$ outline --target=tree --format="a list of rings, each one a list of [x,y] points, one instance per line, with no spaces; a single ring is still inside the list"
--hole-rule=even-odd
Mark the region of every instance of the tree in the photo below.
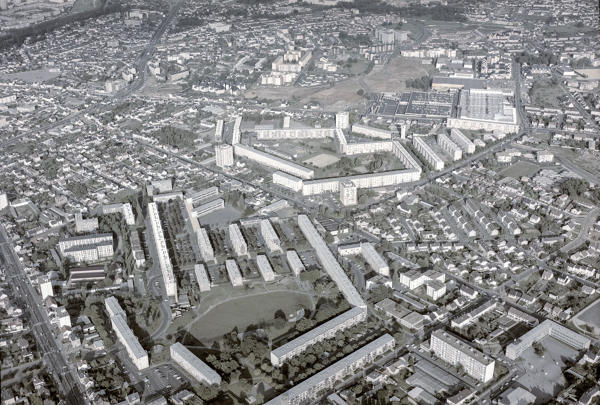
[[[532,345],[535,354],[540,357],[544,354],[544,347],[538,342],[534,342]]]

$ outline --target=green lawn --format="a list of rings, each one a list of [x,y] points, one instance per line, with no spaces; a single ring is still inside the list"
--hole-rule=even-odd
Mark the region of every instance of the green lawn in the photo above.
[[[271,324],[274,319],[275,312],[282,309],[286,314],[296,309],[300,305],[306,308],[312,309],[312,302],[306,294],[291,291],[289,292],[277,292],[241,297],[223,303],[216,306],[191,326],[190,333],[197,339],[201,341],[212,340],[230,332],[236,325],[239,331],[244,331],[249,325],[257,325],[262,322]]]

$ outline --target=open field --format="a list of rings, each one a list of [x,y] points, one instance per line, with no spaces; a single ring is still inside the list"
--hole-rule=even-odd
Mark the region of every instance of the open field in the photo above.
[[[592,329],[592,334],[595,336],[600,336],[600,299],[597,299],[596,301],[585,308],[575,316],[572,320],[574,324],[577,328],[582,329],[586,325]]]
[[[190,333],[197,339],[202,341],[215,339],[230,331],[237,326],[238,330],[243,331],[250,325],[256,325],[262,322],[273,322],[275,312],[281,310],[287,313],[294,311],[300,306],[307,308],[312,308],[312,301],[305,293],[295,292],[266,292],[250,296],[235,298],[218,305],[213,308],[206,314],[197,320],[190,328]]]
[[[60,76],[60,72],[52,71],[45,69],[40,69],[36,70],[26,71],[8,74],[0,74],[0,81],[5,80],[21,80],[29,83],[42,82],[50,80]]]
[[[319,168],[323,168],[336,163],[339,161],[339,158],[333,155],[323,153],[318,155],[317,155],[305,160],[304,163],[309,163]]]
[[[364,78],[365,83],[369,86],[369,90],[377,92],[398,92],[406,90],[405,81],[409,79],[419,78],[425,75],[430,74],[435,71],[435,67],[431,65],[423,65],[420,58],[393,57],[387,65],[375,66],[370,74]]]
[[[539,80],[534,83],[529,93],[532,105],[537,107],[556,108],[560,107],[559,97],[563,95],[563,92],[559,86],[545,80]]]
[[[301,107],[308,102],[317,102],[327,111],[337,111],[358,105],[364,99],[356,93],[360,89],[378,92],[398,92],[406,89],[405,83],[406,79],[419,78],[434,71],[434,67],[430,65],[422,65],[419,59],[396,56],[392,58],[388,64],[374,67],[371,72],[364,76],[364,84],[368,86],[368,90],[362,86],[358,77],[354,77],[335,83],[334,87],[326,86],[308,88],[286,87],[275,88],[269,87],[258,87],[250,89],[245,93],[245,97],[250,98],[256,97],[279,101],[284,100],[292,101],[295,107]]]
[[[507,177],[511,177],[516,179],[520,179],[522,177],[532,177],[540,169],[537,165],[533,163],[524,161],[520,161],[511,165],[505,169],[500,172],[501,175]]]

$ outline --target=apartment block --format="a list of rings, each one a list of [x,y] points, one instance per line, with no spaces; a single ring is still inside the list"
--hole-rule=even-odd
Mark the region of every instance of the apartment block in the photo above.
[[[484,382],[488,382],[493,378],[495,363],[493,359],[476,349],[460,338],[441,329],[432,331],[430,345],[434,354],[446,362],[455,366],[459,365],[463,367],[466,373],[477,380]]]
[[[201,360],[182,344],[178,342],[170,346],[170,351],[171,359],[179,366],[198,381],[207,385],[219,385],[221,382],[221,378],[219,374],[214,371],[211,367]]]

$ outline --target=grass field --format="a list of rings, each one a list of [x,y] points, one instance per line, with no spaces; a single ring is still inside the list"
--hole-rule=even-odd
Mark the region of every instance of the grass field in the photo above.
[[[374,67],[370,74],[365,77],[364,81],[369,87],[371,91],[382,92],[397,92],[406,90],[405,81],[409,79],[419,78],[432,73],[436,70],[433,65],[423,65],[420,59],[416,58],[394,57],[388,64]]]
[[[531,104],[538,107],[553,108],[558,108],[561,106],[559,98],[563,93],[559,86],[551,83],[550,81],[543,80],[539,80],[534,82],[532,89],[530,90]]]
[[[540,169],[537,165],[530,162],[520,161],[516,163],[501,171],[500,174],[506,177],[511,177],[516,179],[520,179],[522,177],[531,177]]]
[[[267,292],[256,295],[236,298],[218,305],[194,323],[189,330],[191,334],[200,341],[213,340],[231,331],[236,325],[239,331],[244,331],[249,325],[256,325],[262,322],[271,323],[274,319],[275,312],[281,310],[287,313],[295,310],[300,306],[313,309],[311,300],[305,293],[291,292]]]

